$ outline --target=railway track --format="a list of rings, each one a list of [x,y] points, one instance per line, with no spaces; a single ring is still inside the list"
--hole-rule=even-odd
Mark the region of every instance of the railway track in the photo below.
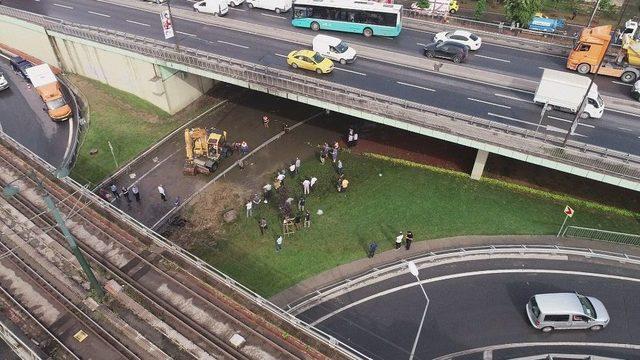
[[[14,181],[22,191],[10,200],[13,206],[41,228],[50,228],[49,236],[61,246],[66,246],[66,240],[55,224],[55,220],[49,216],[38,192],[39,182],[52,198],[66,218],[68,227],[83,251],[103,282],[111,280],[106,287],[111,297],[121,301],[121,305],[154,324],[152,330],[148,327],[136,327],[158,348],[166,349],[166,339],[171,340],[175,345],[165,352],[171,357],[207,359],[280,359],[327,358],[319,352],[287,341],[271,327],[262,325],[250,311],[224,298],[210,285],[198,280],[187,270],[183,269],[176,263],[163,256],[163,249],[157,247],[150,241],[138,236],[97,212],[87,203],[78,200],[63,186],[32,166],[5,147],[0,148],[0,187]],[[141,358],[143,354],[122,344],[112,344],[129,353],[125,358]],[[232,346],[232,338],[240,340]],[[137,305],[127,300],[135,299]],[[152,334],[144,334],[145,329]],[[174,353],[179,348],[181,353]]]

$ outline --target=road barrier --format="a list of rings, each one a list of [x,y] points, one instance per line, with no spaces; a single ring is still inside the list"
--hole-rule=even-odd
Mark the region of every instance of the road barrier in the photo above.
[[[287,71],[275,69],[190,48],[182,47],[179,53],[172,44],[126,33],[90,26],[53,21],[42,16],[16,9],[0,6],[0,15],[7,15],[43,26],[52,37],[59,34],[83,39],[144,55],[166,66],[187,66],[194,70],[206,71],[216,75],[223,81],[240,82],[246,86],[281,96],[288,94],[307,97],[312,102],[336,109],[345,108],[361,112],[362,117],[386,119],[397,122],[397,126],[412,130],[427,129],[434,137],[455,138],[459,143],[478,148],[487,144],[504,153],[515,153],[512,157],[521,159],[529,156],[536,157],[529,162],[541,163],[545,159],[584,169],[586,174],[590,171],[598,172],[604,181],[607,175],[616,177],[610,183],[621,185],[622,180],[628,180],[625,187],[632,188],[629,181],[637,188],[640,177],[640,157],[638,156],[571,140],[562,148],[562,137],[546,134],[472,116],[444,110],[438,108],[302,75]]]
[[[619,243],[640,246],[640,235],[616,232],[597,229],[574,226],[568,226],[564,231],[562,235],[563,237],[582,238],[596,240]]]

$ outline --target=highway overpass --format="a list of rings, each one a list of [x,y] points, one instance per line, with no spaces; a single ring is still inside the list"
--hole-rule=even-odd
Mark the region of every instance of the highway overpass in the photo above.
[[[444,64],[437,73],[433,71],[433,63],[420,57],[417,37],[429,42],[428,34],[405,30],[398,39],[379,38],[353,41],[364,56],[351,66],[338,66],[333,74],[323,77],[304,74],[289,69],[282,57],[301,43],[310,44],[311,32],[282,28],[286,17],[240,9],[220,20],[177,8],[174,15],[181,19],[176,24],[181,44],[179,53],[172,44],[160,39],[161,33],[156,24],[160,8],[134,1],[115,0],[111,2],[52,1],[28,2],[5,0],[4,4],[44,15],[39,16],[4,6],[0,8],[4,25],[25,26],[21,19],[43,29],[42,36],[47,37],[66,70],[91,77],[99,70],[109,66],[108,60],[118,55],[154,64],[159,68],[227,82],[265,92],[478,149],[479,154],[473,176],[480,176],[487,153],[498,154],[635,190],[640,190],[640,167],[638,139],[640,131],[635,114],[627,111],[606,111],[604,119],[583,121],[565,148],[559,146],[569,126],[570,114],[550,113],[538,128],[540,108],[530,102],[537,74],[543,68],[561,68],[561,57],[487,44],[483,48],[494,52],[473,54],[469,65]],[[610,103],[624,102],[626,87],[601,77],[599,84]],[[77,54],[89,50],[101,56],[83,59]],[[259,16],[265,25],[247,23]],[[263,19],[271,19],[280,24],[274,27]],[[12,41],[0,35],[0,42]]]

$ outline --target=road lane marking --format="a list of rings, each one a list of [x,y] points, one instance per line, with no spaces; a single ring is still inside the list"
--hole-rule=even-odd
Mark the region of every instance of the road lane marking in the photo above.
[[[247,10],[245,9],[236,8],[232,7],[229,7],[230,10],[238,11],[243,12]]]
[[[91,11],[88,11],[88,13],[99,16],[104,17],[110,18],[111,16],[107,14],[100,13]]]
[[[217,40],[218,43],[220,43],[224,44],[241,48],[247,49],[250,47],[242,45],[233,43],[220,40]]]
[[[171,158],[177,154],[177,153],[182,151],[182,149],[178,149],[164,159],[158,162],[149,170],[135,180],[132,184],[127,187],[129,190],[132,186],[137,184],[141,182],[146,176],[155,171],[158,167]]]
[[[492,116],[508,120],[535,126],[538,124],[534,123],[533,123],[525,121],[511,117],[506,116],[502,115],[496,114],[489,112],[490,113],[486,113],[490,116]]]
[[[613,83],[626,86],[633,86],[633,84],[630,84],[622,82],[616,81],[612,81],[612,83]]]
[[[180,34],[192,37],[197,37],[197,35],[185,32],[179,31],[175,31],[179,34]]]
[[[63,156],[63,159],[67,159],[67,157],[71,149],[72,145],[74,126],[74,120],[75,119],[71,118],[68,120],[69,126],[69,131],[67,147],[66,146],[65,152]]]
[[[481,103],[490,105],[504,108],[509,109],[511,109],[511,107],[509,106],[498,104],[482,100],[473,98],[467,98],[468,100]]]
[[[355,71],[342,68],[334,67],[334,70],[336,70],[348,72],[356,74],[363,76],[367,76],[367,74],[365,73]]]
[[[490,350],[492,351],[499,350],[504,350],[518,348],[546,347],[551,346],[573,347],[577,346],[580,347],[593,347],[616,348],[627,350],[629,349],[640,350],[640,344],[610,343],[580,342],[532,342],[528,343],[510,343],[498,345],[492,345],[484,347],[465,350],[458,352],[445,355],[440,357],[434,358],[434,360],[445,360],[465,357],[473,354]],[[589,359],[590,355],[586,355],[580,358]],[[538,357],[532,357],[527,359],[540,358]],[[557,356],[560,358],[567,358],[563,356]]]
[[[148,24],[143,23],[135,21],[130,20],[126,20],[126,22],[127,22],[138,25],[150,27],[150,25]]]
[[[547,116],[548,118],[570,123],[574,122],[571,120],[561,118],[553,116]],[[578,122],[578,125],[590,128],[595,128],[595,126]]]
[[[619,127],[617,128],[624,131],[633,132],[633,130],[628,128]]]
[[[512,62],[509,60],[501,59],[487,56],[483,55],[473,55],[476,57],[484,58],[493,60],[503,62],[508,63]]]
[[[60,7],[73,10],[74,8],[74,7],[66,5],[59,4],[55,3],[52,4],[55,6]]]
[[[608,108],[605,109],[608,111],[614,112],[622,114],[636,117],[640,117],[640,114],[637,114],[624,111]]]
[[[415,43],[419,46],[426,47],[426,44],[422,43]]]
[[[421,86],[408,83],[397,81],[396,83],[400,84],[401,85],[412,87],[428,91],[435,92],[436,90],[429,88],[423,87]]]
[[[528,269],[519,268],[513,269],[481,270],[469,272],[445,275],[421,280],[402,285],[379,292],[352,302],[325,315],[310,323],[310,325],[315,326],[324,321],[346,310],[364,303],[393,293],[424,284],[436,283],[437,282],[476,276],[515,274],[543,274],[567,276],[567,275],[599,278],[640,283],[640,278],[636,278],[616,275],[568,270],[542,269]]]
[[[262,14],[261,15],[269,17],[284,19],[288,19],[286,17],[277,15],[265,14],[264,13]]]
[[[287,58],[289,56],[285,55],[276,53],[274,55],[278,56],[279,57]]]
[[[509,99],[517,101],[532,103],[533,103],[533,101],[516,97],[500,94],[496,93],[495,96]]]
[[[563,129],[555,127],[550,125],[546,125],[545,127],[547,131],[555,132],[563,134],[566,134],[568,130]],[[584,138],[588,137],[588,136],[574,132],[572,132],[571,135],[573,136],[584,137]]]

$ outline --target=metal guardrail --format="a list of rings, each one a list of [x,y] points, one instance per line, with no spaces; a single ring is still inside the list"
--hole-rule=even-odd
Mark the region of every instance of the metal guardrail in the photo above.
[[[308,295],[286,305],[287,313],[298,314],[318,300],[347,289],[356,287],[358,284],[362,284],[371,279],[383,279],[384,276],[401,271],[406,272],[408,261],[414,261],[418,266],[422,263],[430,263],[467,256],[480,255],[521,254],[567,255],[601,259],[606,260],[640,265],[640,256],[636,256],[620,253],[585,248],[569,247],[554,245],[491,245],[452,249],[447,249],[413,256],[370,269],[322,288],[316,289]]]
[[[569,226],[564,229],[562,237],[582,238],[619,243],[640,246],[640,235],[616,232],[575,226]]]
[[[0,337],[13,351],[21,360],[42,360],[46,358],[46,355],[42,354],[34,349],[35,345],[31,342],[27,341],[23,341],[22,336],[19,335],[13,332],[12,328],[3,322],[6,318],[3,316],[0,320]]]
[[[162,248],[211,277],[226,285],[250,302],[258,306],[309,336],[326,344],[346,357],[352,359],[371,359],[368,357],[332,336],[297,318],[282,309],[214,267],[207,263],[188,251],[170,241],[161,235],[152,230],[97,195],[71,178],[67,177],[60,180],[81,196],[90,200],[94,205],[116,217],[141,234],[146,236],[153,241],[155,245]],[[57,169],[40,158],[34,153],[0,130],[0,139],[17,149],[33,162],[53,175]]]
[[[214,54],[195,49],[181,47],[182,51],[178,53],[172,44],[103,28],[53,21],[42,16],[0,5],[0,14],[10,16],[41,25],[51,33],[59,33],[130,51],[167,62],[185,65],[260,86],[270,90],[298,94],[327,103],[353,109],[444,133],[514,151],[625,178],[632,181],[640,181],[640,156],[633,155],[570,140],[566,147],[561,147],[562,138],[446,110],[331,82]]]

